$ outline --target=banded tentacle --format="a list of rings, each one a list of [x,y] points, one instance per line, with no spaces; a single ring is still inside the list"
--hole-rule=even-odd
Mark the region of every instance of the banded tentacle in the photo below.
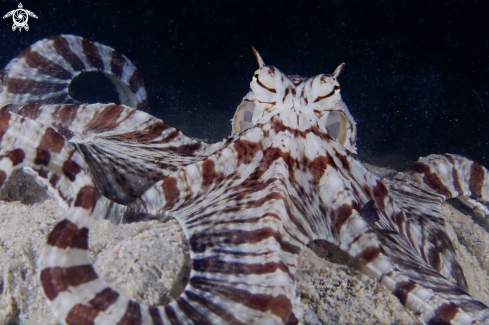
[[[56,188],[61,184],[68,184],[68,189],[64,189],[62,198],[68,206],[68,210],[61,221],[55,225],[48,237],[46,245],[43,249],[38,264],[38,271],[41,285],[50,305],[57,318],[69,324],[91,324],[90,319],[93,319],[94,312],[86,313],[79,318],[74,318],[66,311],[75,310],[86,310],[84,303],[94,307],[96,311],[106,310],[108,306],[106,300],[126,307],[134,306],[138,304],[122,297],[110,289],[99,279],[90,262],[88,251],[88,236],[90,220],[97,201],[97,191],[92,182],[82,156],[61,136],[53,130],[27,118],[21,117],[11,113],[0,112],[0,130],[2,155],[0,159],[0,172],[2,185],[14,169],[25,167],[44,170],[51,184]],[[91,293],[98,287],[106,287],[102,295],[91,297]],[[131,308],[126,315],[118,315],[128,323],[137,324],[132,322]],[[33,142],[31,136],[21,136],[28,131],[38,135],[38,143]],[[116,318],[109,314],[105,320],[109,323]],[[70,300],[78,294],[80,301]]]
[[[437,177],[449,179],[447,172],[454,176],[458,174],[442,160],[447,159],[460,162],[456,169],[468,171],[454,182],[467,190],[470,186],[470,167],[473,163],[477,171],[483,168],[465,158],[459,157],[449,157],[431,156],[420,160],[417,167],[407,169],[406,173],[418,170],[428,171],[426,164],[431,164],[433,174],[423,175],[407,175],[403,172],[396,175],[393,180],[385,180],[381,182],[371,175],[360,179],[370,179],[368,187],[358,179],[359,187],[353,192],[367,194],[367,199],[359,197],[365,205],[361,209],[364,218],[369,219],[371,231],[375,232],[382,246],[382,251],[396,266],[393,274],[401,274],[406,280],[394,282],[393,292],[405,306],[417,313],[428,310],[427,306],[438,306],[430,313],[419,316],[427,322],[443,321],[452,324],[460,323],[460,315],[468,315],[472,321],[489,322],[489,308],[469,295],[465,278],[462,270],[456,259],[453,246],[445,231],[441,204],[444,200],[434,189],[442,184],[453,191],[456,186],[447,182],[432,182]],[[411,296],[423,297],[424,305],[409,307]],[[479,178],[478,188],[488,187],[484,176]],[[433,293],[443,303],[433,304]],[[386,275],[393,277],[389,272],[378,279],[382,282]],[[422,287],[421,295],[415,292]],[[437,168],[446,173],[436,172]],[[486,195],[480,195],[477,199],[481,199]],[[467,320],[461,323],[472,323]],[[353,166],[359,171],[359,166]],[[479,173],[479,177],[486,174]]]
[[[188,138],[179,131],[162,121],[146,113],[123,105],[107,104],[72,105],[32,105],[23,106],[7,105],[2,110],[11,111],[51,127],[62,135],[82,153],[89,167],[90,172],[99,191],[107,198],[120,204],[127,204],[138,197],[155,182],[184,166],[203,159],[223,145],[223,141],[212,145]]]
[[[121,103],[142,110],[147,110],[147,96],[140,73],[128,58],[108,46],[73,35],[61,35],[56,37],[40,40],[32,45],[7,64],[1,75],[0,94],[0,107],[8,104],[21,105],[25,104],[54,103],[59,104],[63,103],[70,104],[78,103],[69,94],[69,87],[74,78],[82,73],[94,71],[104,73],[115,84]]]
[[[456,155],[447,154],[443,155],[431,155],[420,159],[414,164],[408,167],[403,171],[395,175],[389,185],[396,194],[396,201],[403,202],[409,212],[419,214],[426,213],[428,209],[422,205],[412,204],[418,200],[435,201],[438,205],[451,198],[457,198],[467,205],[472,208],[474,213],[484,217],[489,215],[489,178],[487,169],[480,165],[464,157]]]
[[[467,290],[467,284],[462,270],[456,260],[453,246],[444,231],[445,222],[441,207],[441,203],[451,198],[458,198],[477,214],[484,216],[489,215],[489,180],[486,169],[478,164],[466,158],[455,155],[447,154],[443,155],[431,155],[420,159],[414,164],[384,182],[388,187],[395,202],[405,213],[404,217],[394,220],[399,224],[399,228],[409,239],[410,244],[424,260],[453,283],[463,290]]]
[[[94,271],[88,259],[88,230],[96,200],[96,192],[82,158],[66,140],[57,135],[56,150],[46,150],[51,158],[47,164],[36,156],[41,147],[31,144],[30,137],[22,137],[28,128],[41,134],[56,134],[51,128],[44,127],[33,120],[1,111],[0,120],[8,122],[4,127],[8,135],[1,144],[7,155],[0,164],[7,175],[15,167],[30,166],[36,168],[40,162],[51,173],[69,184],[72,190],[63,197],[69,206],[65,219],[55,226],[39,261],[41,285],[58,320],[71,324],[114,324],[120,322],[135,324],[243,324],[257,323],[278,324],[296,324],[294,278],[298,255],[308,235],[296,229],[300,225],[294,216],[300,215],[287,195],[287,176],[281,172],[286,168],[285,162],[263,156],[254,143],[261,129],[249,130],[248,138],[235,139],[228,148],[222,149],[203,161],[189,165],[170,175],[147,191],[137,203],[148,210],[152,206],[163,209],[179,220],[190,240],[192,265],[191,277],[184,293],[169,305],[162,307],[146,307],[121,296],[102,281]],[[27,153],[21,164],[13,157],[18,150],[17,146]],[[77,161],[76,173],[64,170],[63,166],[72,165]],[[261,173],[253,185],[247,176],[254,173]]]
[[[302,159],[303,163],[309,167],[310,176],[317,182],[307,183],[296,183],[295,190],[288,189],[288,194],[294,197],[293,193],[320,193],[320,197],[309,197],[305,195],[298,195],[297,202],[301,215],[306,216],[301,224],[309,225],[314,240],[318,239],[328,241],[347,253],[362,265],[362,270],[388,288],[406,307],[414,312],[426,323],[470,324],[478,320],[486,322],[489,318],[488,308],[461,289],[428,263],[411,244],[412,239],[416,242],[419,238],[407,236],[397,222],[406,217],[390,196],[387,188],[378,178],[368,172],[356,159],[353,155],[326,136],[311,130],[307,143],[323,143],[322,148],[318,150],[312,161]],[[296,138],[297,146],[301,147],[300,141]],[[278,131],[284,127],[275,127]]]
[[[266,130],[258,127],[246,131],[228,141],[228,145],[201,162],[189,165],[157,183],[129,206],[136,208],[140,207],[156,213],[164,211],[178,220],[190,242],[192,266],[189,283],[183,295],[164,309],[174,315],[177,322],[197,324],[202,321],[201,316],[215,324],[240,324],[255,323],[278,324],[296,324],[298,312],[295,305],[294,280],[298,256],[304,244],[312,239],[312,234],[293,198],[289,189],[287,160],[277,153],[272,144],[261,140]]]

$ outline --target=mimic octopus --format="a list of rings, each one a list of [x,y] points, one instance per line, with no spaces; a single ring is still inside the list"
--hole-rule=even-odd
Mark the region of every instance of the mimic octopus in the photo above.
[[[356,125],[340,95],[339,77],[343,63],[331,74],[322,74],[309,78],[285,74],[273,66],[266,66],[257,51],[253,49],[259,68],[253,74],[249,92],[238,107],[233,120],[233,135],[221,142],[210,144],[190,138],[164,122],[146,113],[147,105],[146,92],[139,72],[125,56],[107,46],[73,35],[63,35],[36,42],[11,61],[2,72],[0,99],[0,185],[4,183],[13,170],[21,168],[32,173],[67,210],[49,235],[38,262],[39,280],[48,303],[57,319],[65,324],[298,324],[294,277],[301,248],[314,240],[325,240],[347,254],[362,266],[362,271],[382,284],[425,324],[460,324],[489,323],[489,308],[467,294],[467,283],[462,269],[455,258],[453,245],[445,234],[441,203],[450,198],[457,198],[479,215],[489,215],[489,182],[487,169],[463,157],[449,154],[426,156],[388,180],[381,180],[366,169],[356,157]],[[174,218],[179,222],[190,244],[191,271],[189,281],[182,294],[166,306],[146,306],[123,296],[99,279],[89,259],[88,237],[91,218],[106,218],[115,223]],[[118,91],[121,104],[86,104],[78,102],[69,95],[69,85],[76,76],[92,70],[108,75]]]

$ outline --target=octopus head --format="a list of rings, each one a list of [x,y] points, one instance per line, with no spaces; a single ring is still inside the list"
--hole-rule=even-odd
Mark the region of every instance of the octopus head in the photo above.
[[[355,152],[356,132],[355,123],[340,95],[340,85],[337,80],[345,64],[340,64],[332,74],[320,74],[310,78],[292,75],[288,76],[275,67],[266,65],[258,52],[252,48],[260,68],[254,72],[250,85],[251,91],[245,97],[237,109],[233,121],[233,133],[235,134],[257,125],[262,117],[274,115],[285,110],[288,114],[283,114],[282,119],[290,121],[292,127],[298,127],[302,129],[307,129],[308,125],[316,124],[350,151]],[[299,118],[294,117],[299,114]]]

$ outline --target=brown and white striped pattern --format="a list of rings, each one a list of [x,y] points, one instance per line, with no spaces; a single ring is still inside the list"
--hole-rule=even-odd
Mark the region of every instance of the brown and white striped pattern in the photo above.
[[[364,271],[384,285],[425,324],[460,324],[489,323],[489,308],[465,293],[466,286],[463,272],[453,256],[453,248],[444,232],[440,204],[448,198],[459,197],[482,215],[488,215],[489,181],[485,168],[459,156],[428,156],[388,181],[381,181],[365,169],[352,152],[329,134],[317,110],[322,101],[332,97],[320,87],[322,74],[296,84],[276,68],[265,66],[259,57],[260,69],[255,72],[251,86],[256,103],[266,112],[251,127],[216,145],[210,145],[189,139],[163,122],[136,110],[116,105],[47,105],[40,103],[21,106],[9,105],[0,112],[0,184],[16,168],[31,167],[68,208],[65,218],[53,228],[39,261],[39,277],[47,300],[58,320],[67,324],[298,324],[294,279],[299,254],[303,246],[313,240],[328,240],[361,263]],[[156,217],[173,217],[178,220],[190,242],[192,266],[189,283],[180,297],[166,306],[145,306],[124,297],[106,285],[94,271],[88,256],[88,238],[90,219],[100,213],[99,202],[111,200],[100,196],[99,192],[124,204],[122,210],[140,211]],[[306,94],[314,94],[314,100],[304,100]],[[93,172],[92,168],[100,168],[104,173]],[[144,182],[143,188],[131,182]]]
[[[0,90],[0,107],[9,104],[19,105],[34,103],[60,103],[72,104],[77,102],[69,96],[68,89],[72,80],[81,73],[94,71],[103,73],[109,77],[116,87],[122,104],[142,110],[147,110],[147,96],[140,73],[128,58],[108,46],[73,35],[61,35],[56,37],[41,40],[32,45],[7,64],[3,71]]]
[[[61,105],[43,104],[32,104],[23,106],[9,105],[4,106],[2,110],[9,111],[50,126],[58,133],[62,135],[82,153],[90,167],[90,172],[97,187],[104,196],[120,204],[126,204],[135,200],[156,181],[190,163],[201,160],[220,147],[222,143],[211,145],[188,138],[179,131],[162,121],[144,112],[122,105],[109,104]]]

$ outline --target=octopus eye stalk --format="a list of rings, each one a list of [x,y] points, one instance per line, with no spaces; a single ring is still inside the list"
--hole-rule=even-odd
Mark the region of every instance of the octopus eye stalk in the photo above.
[[[336,79],[337,78],[338,78],[341,73],[342,70],[346,64],[347,63],[341,63],[335,70],[332,75],[332,77]]]
[[[259,68],[261,68],[265,66],[265,64],[262,58],[256,49],[252,46],[252,50],[254,54],[258,64]]]

